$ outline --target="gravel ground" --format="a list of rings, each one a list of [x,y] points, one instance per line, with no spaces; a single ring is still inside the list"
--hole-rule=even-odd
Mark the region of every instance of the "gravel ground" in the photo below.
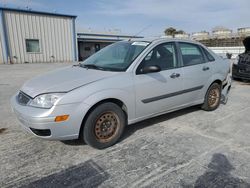
[[[201,111],[198,107],[193,107],[154,118],[127,127],[122,140],[114,146],[104,150],[96,150],[79,141],[44,141],[22,131],[10,108],[9,100],[12,95],[16,93],[23,83],[34,76],[56,68],[69,65],[64,63],[48,64],[0,65],[0,72],[0,187],[118,187],[223,187],[227,186],[232,187],[250,187],[250,118],[249,114],[250,106],[250,84],[246,83],[234,82],[231,91],[228,103],[219,107],[216,111],[210,112]]]

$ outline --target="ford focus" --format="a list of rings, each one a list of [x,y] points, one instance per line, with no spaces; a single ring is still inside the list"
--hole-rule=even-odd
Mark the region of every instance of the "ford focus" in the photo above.
[[[146,39],[123,41],[115,43],[104,48],[77,65],[61,68],[36,77],[26,82],[17,93],[11,99],[11,105],[23,129],[38,137],[50,140],[67,140],[80,138],[94,148],[102,149],[113,145],[120,139],[126,125],[131,124],[159,115],[195,105],[200,105],[203,110],[211,111],[219,107],[221,101],[226,101],[231,85],[230,68],[230,62],[218,56],[201,44],[193,41],[162,38],[156,39]]]

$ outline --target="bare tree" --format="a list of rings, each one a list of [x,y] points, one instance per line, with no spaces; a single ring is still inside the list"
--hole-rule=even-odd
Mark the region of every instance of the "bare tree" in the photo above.
[[[185,34],[185,31],[181,30],[176,30],[176,29],[172,27],[168,27],[170,28],[165,29],[164,34],[165,32],[165,35],[174,37],[176,34]]]
[[[164,33],[166,34],[164,35],[172,36],[173,38],[176,33],[176,29],[172,27],[168,27],[170,28],[165,29]]]
[[[174,33],[176,34],[184,34],[186,33],[182,30],[179,30]]]

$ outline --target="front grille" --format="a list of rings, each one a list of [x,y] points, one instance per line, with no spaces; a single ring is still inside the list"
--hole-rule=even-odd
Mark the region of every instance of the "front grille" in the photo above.
[[[243,67],[239,69],[239,72],[242,73],[248,73],[249,75],[250,71],[250,67]]]
[[[27,105],[28,103],[31,99],[31,97],[30,97],[24,93],[20,91],[17,96],[17,100],[19,104],[23,105]]]
[[[250,61],[240,61],[239,64],[246,65],[250,65]]]
[[[239,64],[243,64],[250,65],[250,53],[242,53],[244,54],[240,54],[239,57]]]

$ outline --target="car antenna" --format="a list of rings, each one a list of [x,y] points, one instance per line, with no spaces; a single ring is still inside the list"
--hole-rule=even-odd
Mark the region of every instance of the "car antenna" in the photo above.
[[[131,41],[132,38],[136,37],[140,34],[146,30],[153,25],[151,24],[150,24],[146,26],[138,32],[130,37],[128,41]]]

